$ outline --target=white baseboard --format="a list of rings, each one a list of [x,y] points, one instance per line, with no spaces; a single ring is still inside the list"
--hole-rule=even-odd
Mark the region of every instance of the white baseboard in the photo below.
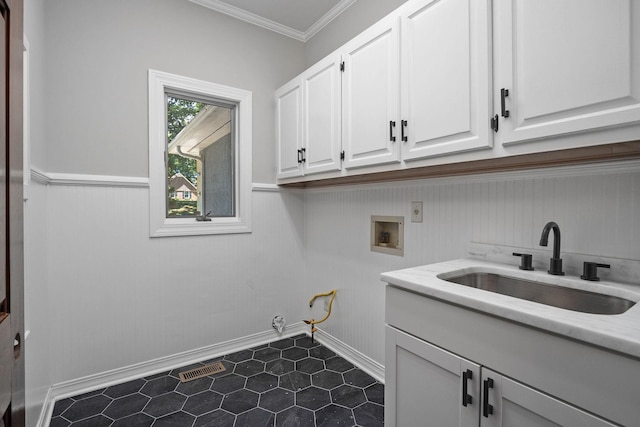
[[[190,364],[211,359],[245,349],[254,347],[280,339],[307,333],[308,329],[303,322],[287,325],[283,334],[278,334],[273,330],[266,331],[217,344],[125,367],[89,376],[52,385],[48,393],[38,422],[37,427],[48,427],[56,401],[69,397],[76,396],[113,385],[156,374]]]
[[[55,403],[51,395],[52,387],[49,388],[46,394],[42,408],[40,412],[36,426],[39,427],[48,427],[52,415],[53,409]]]
[[[384,384],[385,372],[385,367],[381,364],[329,334],[319,329],[315,334],[315,338],[318,342],[353,364],[376,379],[380,383]]]

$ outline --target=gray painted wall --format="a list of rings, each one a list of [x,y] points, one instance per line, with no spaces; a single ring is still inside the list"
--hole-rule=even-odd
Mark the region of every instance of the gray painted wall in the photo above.
[[[145,0],[110,2],[91,0],[51,0],[46,2],[46,89],[37,94],[33,104],[44,104],[47,114],[44,128],[46,153],[43,157],[41,145],[35,147],[34,164],[52,172],[148,177],[148,149],[147,72],[150,68],[253,91],[253,157],[259,160],[253,163],[253,178],[255,182],[275,182],[275,141],[273,97],[274,89],[304,69],[304,47],[302,43],[215,12],[185,0]]]
[[[306,54],[306,66],[309,67],[345,43],[388,14],[406,2],[406,0],[361,0],[356,2],[352,5],[337,18],[325,27],[310,40],[306,42],[305,46]]]
[[[27,16],[25,31],[32,45],[32,94],[32,165],[49,172],[133,176],[148,176],[147,68],[151,68],[210,81],[252,91],[254,103],[253,147],[254,153],[253,182],[275,182],[275,141],[273,95],[275,89],[352,38],[407,0],[369,0],[356,2],[305,44],[218,13],[184,0],[138,0],[134,2],[122,2],[121,7],[113,7],[112,3],[89,0],[26,0]]]
[[[30,70],[29,75],[24,77],[29,79],[30,91],[33,98],[30,104],[30,115],[31,123],[43,124],[46,110],[43,100],[46,73],[44,48],[45,40],[45,0],[24,0],[24,31],[29,47],[28,52],[30,64]],[[31,162],[42,168],[46,168],[46,159],[45,130],[43,125],[30,127]]]

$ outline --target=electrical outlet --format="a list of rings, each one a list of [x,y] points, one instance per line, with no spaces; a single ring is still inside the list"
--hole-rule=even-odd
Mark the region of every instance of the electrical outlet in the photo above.
[[[325,298],[324,301],[324,310],[325,312],[329,312],[329,306],[330,300],[327,298]]]
[[[422,223],[423,221],[423,202],[421,201],[413,201],[411,204],[411,222],[418,223]]]

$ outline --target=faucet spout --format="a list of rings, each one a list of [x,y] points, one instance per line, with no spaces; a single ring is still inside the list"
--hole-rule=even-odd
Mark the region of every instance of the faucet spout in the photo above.
[[[560,258],[560,254],[561,236],[559,227],[557,223],[553,222],[548,222],[544,227],[542,233],[540,241],[540,246],[547,246],[549,233],[553,230],[554,241],[552,258],[550,260],[550,267],[547,273],[554,275],[564,275],[564,272],[562,270],[562,259]]]

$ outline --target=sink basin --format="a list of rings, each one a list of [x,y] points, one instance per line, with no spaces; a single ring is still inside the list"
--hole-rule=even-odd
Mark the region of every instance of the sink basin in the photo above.
[[[598,314],[611,315],[624,313],[633,306],[635,302],[619,297],[578,289],[565,287],[492,273],[476,272],[457,276],[447,277],[440,277],[444,280],[454,283],[543,304],[579,312]]]

